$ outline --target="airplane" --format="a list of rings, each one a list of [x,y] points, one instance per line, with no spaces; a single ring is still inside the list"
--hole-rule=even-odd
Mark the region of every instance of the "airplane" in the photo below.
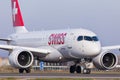
[[[7,50],[9,53],[8,57],[9,61],[9,62],[13,67],[18,69],[19,71],[19,73],[24,73],[24,70],[26,73],[30,73],[31,71],[31,67],[35,58],[40,61],[51,62],[65,62],[72,61],[75,63],[71,65],[70,66],[69,72],[72,73],[79,73],[79,74],[83,72],[85,74],[89,74],[91,73],[91,69],[87,68],[85,64],[93,62],[96,68],[103,70],[107,70],[115,68],[118,63],[118,59],[115,53],[111,52],[111,50],[118,49],[120,49],[120,45],[102,47],[101,44],[100,40],[99,40],[97,35],[93,32],[89,30],[85,29],[77,28],[79,29],[71,29],[55,30],[35,31],[28,31],[24,25],[24,23],[21,12],[18,0],[11,0],[12,6],[12,15],[13,27],[15,31],[12,35],[11,33],[7,38],[1,38],[0,41],[4,41],[8,43],[6,44],[0,44],[0,49]]]

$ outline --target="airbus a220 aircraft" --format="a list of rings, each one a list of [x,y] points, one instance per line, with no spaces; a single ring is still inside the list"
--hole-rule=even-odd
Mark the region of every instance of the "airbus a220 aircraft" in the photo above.
[[[74,64],[70,66],[70,73],[82,73],[82,71],[81,66],[83,69],[83,73],[88,74],[90,74],[91,70],[90,69],[86,67],[86,63],[88,63],[93,62],[96,68],[104,70],[111,69],[112,69],[117,65],[118,61],[118,60],[117,56],[113,53],[112,54],[111,50],[120,48],[120,46],[113,46],[101,47],[101,44],[96,34],[93,32],[89,30],[83,29],[75,29],[57,30],[39,31],[35,32],[37,31],[30,32],[25,28],[21,13],[19,5],[18,0],[11,0],[12,4],[12,10],[13,28],[15,29],[15,33],[11,34],[8,38],[2,39],[0,39],[1,41],[5,41],[8,43],[5,45],[0,45],[0,49],[6,50],[9,51],[9,61],[12,66],[18,69],[19,69],[19,73],[24,73],[22,72],[26,71],[26,73],[30,73],[31,69],[29,68],[31,67],[35,57],[37,57],[37,59],[41,61],[54,62],[62,62],[73,61],[74,63]]]

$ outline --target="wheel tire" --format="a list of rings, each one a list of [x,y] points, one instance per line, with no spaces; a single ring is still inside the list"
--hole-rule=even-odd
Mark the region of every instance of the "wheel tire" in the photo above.
[[[70,66],[70,73],[74,73],[75,72],[75,68],[77,67],[74,66]]]
[[[91,70],[89,69],[84,69],[83,72],[83,74],[90,74],[91,72]]]
[[[81,67],[79,66],[76,67],[76,72],[79,73],[81,73]]]
[[[29,68],[27,68],[25,69],[26,73],[30,73],[31,71],[31,69]]]
[[[85,74],[90,74],[91,73],[91,69],[87,69],[87,73]]]
[[[23,73],[24,71],[24,69],[22,67],[20,70],[19,68],[19,73]]]

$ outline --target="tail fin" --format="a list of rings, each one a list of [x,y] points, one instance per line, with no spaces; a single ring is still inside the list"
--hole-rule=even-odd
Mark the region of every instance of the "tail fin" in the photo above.
[[[12,6],[12,14],[13,26],[15,29],[16,33],[23,33],[28,32],[24,25],[23,19],[21,13],[21,11],[19,5],[18,0],[11,0]]]

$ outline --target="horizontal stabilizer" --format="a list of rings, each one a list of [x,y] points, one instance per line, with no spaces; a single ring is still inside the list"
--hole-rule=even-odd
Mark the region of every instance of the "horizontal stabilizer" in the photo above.
[[[12,40],[8,38],[7,38],[0,38],[0,41],[6,41],[7,42]]]

